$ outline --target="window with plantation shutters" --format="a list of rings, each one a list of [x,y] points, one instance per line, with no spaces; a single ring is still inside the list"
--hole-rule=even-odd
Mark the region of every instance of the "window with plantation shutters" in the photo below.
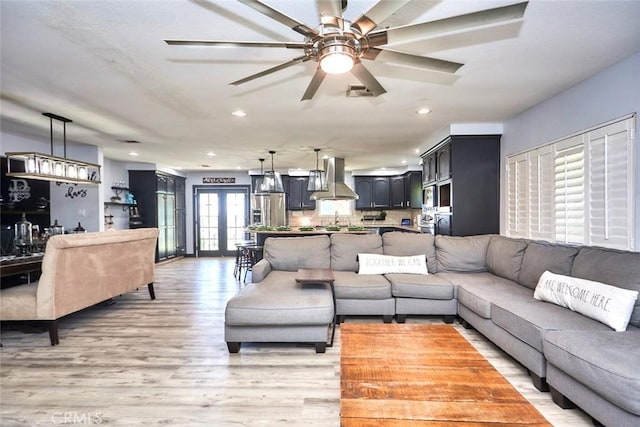
[[[579,244],[584,243],[585,229],[584,225],[585,209],[585,191],[584,145],[580,136],[557,143],[554,164],[554,218],[555,222],[554,233],[554,240],[558,242]]]
[[[632,120],[626,120],[589,132],[589,179],[588,183],[589,205],[588,232],[589,244],[624,249],[631,247],[631,235],[627,232],[633,227],[633,169]]]
[[[635,168],[634,138],[635,114],[627,117],[532,150],[507,157],[507,235],[572,244],[586,244],[631,250],[635,248],[634,236],[635,200],[634,186]]]
[[[527,172],[527,153],[510,157],[508,161],[507,177],[508,185],[508,235],[515,237],[526,237],[527,217],[528,217],[527,204],[528,189]]]

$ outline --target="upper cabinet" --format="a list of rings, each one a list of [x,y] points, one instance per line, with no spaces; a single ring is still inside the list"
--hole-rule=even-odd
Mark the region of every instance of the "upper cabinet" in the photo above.
[[[404,190],[405,202],[404,207],[407,208],[418,209],[422,208],[423,200],[422,183],[423,179],[420,171],[410,171],[403,175],[404,179],[405,191]]]
[[[405,194],[405,176],[395,176],[390,178],[390,208],[404,208],[407,202]]]
[[[443,146],[437,150],[436,155],[436,171],[437,181],[443,181],[447,180],[451,178],[451,142]]]
[[[307,176],[302,177],[294,176],[283,176],[283,184],[285,188],[286,196],[287,209],[292,211],[299,210],[315,210],[316,206],[316,201],[310,198],[313,192],[307,190],[309,179]]]
[[[356,202],[356,209],[362,210],[379,209],[386,209],[390,207],[390,182],[389,177],[357,176],[354,179],[355,192],[358,194],[359,198]]]
[[[437,179],[436,170],[436,162],[437,152],[431,152],[422,156],[423,166],[423,174],[422,172],[423,184],[426,186],[435,183]]]

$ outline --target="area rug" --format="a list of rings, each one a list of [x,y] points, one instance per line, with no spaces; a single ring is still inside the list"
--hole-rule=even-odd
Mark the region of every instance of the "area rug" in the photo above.
[[[397,426],[475,426],[498,425],[529,426],[551,426],[539,412],[480,354],[450,325],[387,324],[347,324],[341,324],[341,423],[342,427]]]

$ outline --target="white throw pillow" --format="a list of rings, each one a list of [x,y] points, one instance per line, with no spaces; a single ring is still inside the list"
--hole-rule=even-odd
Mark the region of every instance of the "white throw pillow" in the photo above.
[[[617,331],[625,331],[629,322],[638,295],[637,291],[628,290],[598,282],[556,274],[546,271],[540,278],[534,293],[534,298],[556,304],[570,309],[607,325]]]
[[[359,269],[358,274],[381,274],[398,273],[421,274],[425,275],[428,274],[425,255],[405,256],[393,256],[389,255],[358,253]]]

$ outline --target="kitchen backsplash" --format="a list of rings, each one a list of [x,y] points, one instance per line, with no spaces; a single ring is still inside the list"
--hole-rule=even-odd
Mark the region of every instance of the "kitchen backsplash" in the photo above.
[[[421,209],[407,209],[397,210],[385,210],[386,216],[384,220],[381,219],[364,221],[362,220],[363,216],[379,215],[380,211],[361,211],[357,210],[351,215],[342,215],[338,216],[338,225],[381,225],[385,224],[390,225],[400,225],[402,219],[409,218],[411,225],[415,225],[416,219],[421,213]],[[318,215],[317,211],[288,211],[288,225],[293,226],[318,225],[322,226],[335,224],[335,216],[322,216]]]

